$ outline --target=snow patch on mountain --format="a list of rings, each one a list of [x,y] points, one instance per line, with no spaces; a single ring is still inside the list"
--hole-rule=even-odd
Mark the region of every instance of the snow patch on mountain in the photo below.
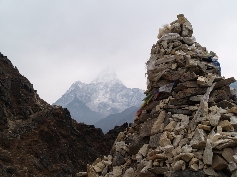
[[[65,107],[76,98],[83,102],[88,107],[93,111],[94,111],[105,117],[111,114],[118,113],[132,106],[136,106],[140,105],[144,97],[143,90],[136,88],[128,88],[118,79],[116,74],[112,68],[105,68],[90,84],[86,84],[79,81],[73,83],[67,92],[59,99],[53,104]]]

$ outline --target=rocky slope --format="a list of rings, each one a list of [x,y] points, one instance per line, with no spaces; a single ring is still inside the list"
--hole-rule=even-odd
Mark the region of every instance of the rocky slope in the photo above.
[[[75,82],[63,96],[54,103],[54,105],[60,105],[69,109],[73,115],[79,115],[73,118],[80,122],[82,122],[81,118],[79,114],[73,114],[70,103],[76,98],[85,104],[89,108],[95,112],[99,115],[92,118],[88,122],[84,120],[85,123],[93,122],[94,123],[103,117],[103,118],[111,114],[119,113],[128,108],[133,106],[137,106],[141,104],[141,101],[144,97],[144,91],[140,89],[136,88],[127,88],[117,77],[114,71],[110,68],[106,68],[97,76],[98,77],[89,84],[86,84],[79,81]],[[96,121],[92,121],[96,119]],[[73,106],[76,107],[76,105]]]
[[[0,176],[5,177],[15,176],[19,177],[32,176],[75,176],[76,172],[86,169],[86,164],[92,162],[99,156],[108,154],[115,138],[120,130],[124,130],[127,126],[119,128],[105,135],[102,133],[101,129],[97,129],[92,126],[79,123],[72,119],[68,110],[58,106],[52,106],[46,103],[44,100],[40,99],[32,84],[25,77],[21,75],[17,69],[6,56],[0,54]]]
[[[134,119],[134,117],[136,113],[139,108],[134,106],[129,108],[128,108],[121,112],[122,113],[112,114],[104,118],[95,123],[94,126],[97,128],[101,128],[104,133],[106,133],[110,130],[114,128],[112,127],[119,126],[124,125],[122,124],[126,122],[129,123],[133,123]]]
[[[191,24],[181,13],[175,21],[165,26],[159,30],[158,39],[157,43],[152,46],[150,59],[147,62],[147,71],[148,77],[147,96],[140,111],[138,111],[133,124],[127,129],[119,134],[112,148],[110,155],[102,159],[98,159],[92,164],[87,166],[87,175],[91,177],[97,177],[101,176],[110,177],[186,177],[190,176],[203,177],[237,177],[237,108],[235,91],[231,90],[229,85],[236,81],[233,77],[227,79],[221,76],[221,69],[214,52],[208,52],[206,48],[197,43],[193,35],[193,29]]]

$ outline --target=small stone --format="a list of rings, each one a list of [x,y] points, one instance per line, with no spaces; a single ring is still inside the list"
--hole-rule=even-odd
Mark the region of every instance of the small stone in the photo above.
[[[217,133],[220,134],[222,133],[222,127],[221,126],[217,126]]]
[[[149,149],[149,144],[144,144],[141,148],[138,153],[140,154],[144,157],[146,157],[147,153]]]
[[[113,169],[113,177],[121,177],[122,173],[122,167],[120,166],[114,166]]]
[[[205,78],[206,80],[206,78],[202,76],[199,76],[197,80],[197,84],[202,85],[204,85],[206,82]]]
[[[179,146],[181,146],[185,145],[189,143],[189,139],[188,138],[184,138],[180,141]]]
[[[125,172],[123,176],[126,177],[135,177],[135,173],[133,168],[131,167],[129,168],[125,171]]]
[[[237,162],[237,155],[233,155],[233,159],[236,164]]]
[[[159,166],[159,162],[158,161],[154,161],[153,164],[153,166],[158,167]]]
[[[234,131],[234,128],[228,120],[224,120],[219,122],[219,126],[221,126],[223,130],[230,131]]]
[[[198,164],[194,163],[195,164],[192,164],[189,166],[192,171],[198,171],[199,169],[199,168]]]
[[[228,167],[227,167],[230,172],[232,172],[236,170],[237,168],[237,166],[235,162],[229,162]]]
[[[205,174],[210,176],[217,177],[218,177],[218,174],[211,168],[204,168],[203,170]]]
[[[164,147],[161,147],[161,151],[162,150],[166,153],[170,153],[171,152],[175,149],[174,148],[172,145],[168,145]]]
[[[235,128],[237,128],[237,117],[233,116],[231,116],[230,119],[230,124]]]
[[[87,172],[80,172],[76,174],[76,177],[81,177],[89,175],[87,173]]]
[[[99,177],[99,176],[91,165],[87,164],[87,173],[88,177]]]
[[[192,147],[191,146],[191,145],[186,144],[186,145],[182,147],[182,152],[185,153],[189,153],[193,151]]]
[[[203,169],[204,168],[204,164],[203,161],[199,160],[199,169]]]
[[[194,159],[193,157],[189,163],[189,165],[191,165],[195,163],[198,163],[199,161],[199,159],[194,157]]]
[[[203,160],[204,164],[211,165],[212,165],[213,151],[212,153],[212,149],[211,142],[208,138],[207,141],[203,156]]]
[[[228,110],[228,112],[237,114],[237,107],[232,107],[232,108]]]
[[[199,124],[198,127],[200,129],[206,130],[207,131],[211,131],[211,126],[210,126]]]
[[[175,162],[172,164],[172,166],[174,171],[177,171],[182,169],[183,171],[185,168],[185,162],[183,160],[179,160]]]
[[[201,129],[198,129],[198,127],[195,131],[195,133],[192,140],[191,139],[190,144],[193,148],[197,149],[201,149],[205,148],[206,144],[206,137],[207,137],[205,132]]]
[[[189,100],[199,102],[197,101],[201,102],[200,101],[203,97],[203,95],[194,95],[196,96],[191,96],[189,99]]]
[[[216,154],[214,154],[213,159],[212,167],[213,169],[218,171],[223,169],[227,167],[227,162],[222,158],[218,155]]]
[[[172,133],[167,131],[167,138],[171,140],[171,142],[174,138],[173,134]]]
[[[97,173],[100,172],[102,172],[105,167],[105,164],[102,162],[97,163],[94,167],[93,165],[93,167]]]
[[[222,155],[225,159],[226,160],[230,163],[232,160],[233,162],[233,158],[234,152],[231,148],[225,148],[224,150],[223,148]]]
[[[179,146],[172,151],[173,156],[176,156],[182,152],[182,150],[180,146]]]
[[[171,121],[168,125],[164,127],[164,131],[172,131],[175,127],[177,123],[175,122],[177,121]]]
[[[216,126],[220,123],[219,122],[221,116],[218,114],[213,114],[215,115],[211,115],[210,118],[210,123],[212,126]]]
[[[153,135],[159,132],[160,128],[160,126],[164,121],[165,115],[165,111],[161,111],[157,119],[154,123],[151,129],[151,134]]]
[[[160,141],[159,142],[160,146],[165,147],[163,146],[171,145],[171,143],[170,139],[167,138],[167,134],[165,131],[160,137]]]
[[[180,160],[181,159],[185,161],[185,162],[189,162],[194,156],[194,154],[192,153],[182,153],[178,155],[173,159],[176,160]]]
[[[182,138],[183,140],[183,136],[181,135],[176,135],[173,141],[173,146],[176,147],[177,147],[181,140]]]

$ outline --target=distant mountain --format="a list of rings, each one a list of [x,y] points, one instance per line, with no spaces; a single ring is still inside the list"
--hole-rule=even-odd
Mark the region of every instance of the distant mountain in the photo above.
[[[82,113],[83,114],[90,115],[91,113],[85,114],[86,110],[82,111],[82,104],[83,103],[92,111],[96,112],[99,115],[92,116],[90,121],[86,118],[92,124],[96,122],[102,118],[107,116],[111,114],[119,113],[128,108],[134,106],[140,106],[141,103],[144,96],[143,90],[136,88],[127,88],[117,77],[115,72],[110,68],[105,68],[90,84],[86,84],[79,81],[75,82],[71,86],[62,97],[57,100],[53,105],[60,105],[69,109],[71,113],[72,117],[76,115],[81,114],[77,117],[82,117]],[[77,104],[81,107],[77,109],[76,105],[69,104],[76,98],[82,102]],[[75,117],[76,120],[82,122],[85,120],[78,119]]]
[[[66,107],[69,111],[71,115],[71,117],[77,121],[78,122],[82,122],[86,124],[91,125],[95,122],[102,118],[102,116],[100,114],[93,111],[89,108],[81,101],[79,100],[75,97],[73,101],[66,105]]]
[[[106,133],[111,129],[116,126],[121,126],[124,122],[131,123],[134,121],[134,116],[137,111],[140,108],[138,107],[133,106],[133,107],[128,108],[123,111],[120,113],[112,114],[108,116],[107,117],[100,120],[94,124],[96,128],[101,128],[104,133]]]
[[[235,82],[231,84],[230,83],[230,87],[232,87],[236,89],[237,92],[237,81]]]

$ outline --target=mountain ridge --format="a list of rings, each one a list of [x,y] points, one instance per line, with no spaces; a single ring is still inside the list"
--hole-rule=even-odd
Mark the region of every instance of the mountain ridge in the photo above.
[[[103,70],[91,83],[87,84],[80,81],[74,82],[68,90],[62,96],[62,97],[57,100],[53,105],[59,105],[63,107],[68,107],[69,103],[70,103],[76,98],[81,101],[89,108],[93,111],[98,113],[103,118],[111,114],[119,113],[128,108],[134,106],[140,106],[141,102],[145,95],[143,90],[136,88],[127,88],[117,77],[115,72],[109,67],[108,71]],[[78,121],[82,121],[78,117],[74,117]],[[98,116],[97,121],[100,119]]]

